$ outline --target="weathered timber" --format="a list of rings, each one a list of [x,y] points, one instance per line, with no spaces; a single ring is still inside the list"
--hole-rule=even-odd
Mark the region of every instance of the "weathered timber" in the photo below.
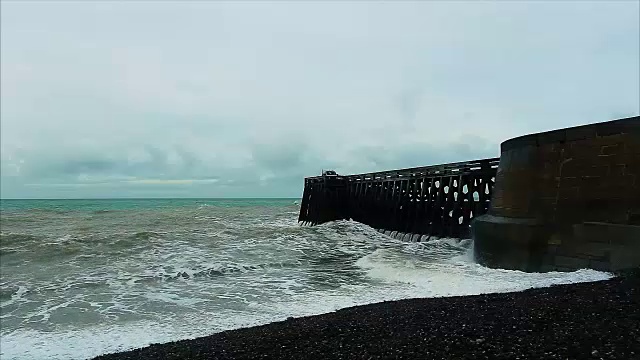
[[[489,212],[474,220],[472,227],[476,260],[487,266],[530,271],[573,270],[583,268],[611,271],[624,270],[640,266],[640,116],[523,136],[505,141],[501,145],[501,156]]]
[[[326,175],[306,178],[299,216],[299,221],[305,224],[315,225],[335,220],[350,219],[399,236],[415,239],[420,235],[444,237],[470,237],[470,225],[473,218],[486,212],[488,208],[499,160],[498,158],[479,160],[439,165],[343,176],[337,175]]]

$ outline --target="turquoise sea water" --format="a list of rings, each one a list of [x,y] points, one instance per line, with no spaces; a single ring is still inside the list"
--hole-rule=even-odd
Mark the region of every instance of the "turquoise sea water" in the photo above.
[[[364,225],[347,221],[336,222],[314,227],[300,227],[297,222],[299,208],[297,199],[123,199],[119,200],[1,200],[0,208],[0,359],[79,359],[154,343],[205,335],[222,330],[331,311],[344,307],[400,298],[459,295],[516,290],[552,284],[608,278],[609,274],[586,270],[570,273],[529,274],[484,268],[472,261],[470,240],[434,239],[424,243],[407,243],[394,240]]]
[[[202,199],[191,198],[187,199],[74,199],[65,200],[55,199],[30,199],[26,200],[16,199],[4,199],[0,200],[0,210],[4,212],[36,210],[63,211],[102,211],[119,210],[148,209],[148,210],[186,207],[203,205],[212,206],[225,207],[229,208],[233,207],[270,206],[288,206],[293,204],[298,199],[278,198],[238,199]]]

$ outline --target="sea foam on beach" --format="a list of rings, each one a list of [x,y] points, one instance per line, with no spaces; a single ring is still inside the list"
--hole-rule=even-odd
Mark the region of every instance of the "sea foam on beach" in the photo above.
[[[201,336],[224,330],[261,324],[293,317],[318,314],[356,305],[415,297],[438,297],[514,291],[559,284],[609,279],[611,274],[586,269],[567,273],[529,273],[485,268],[473,262],[471,240],[435,239],[422,243],[411,243],[394,240],[364,225],[343,221],[303,228],[297,224],[297,206],[289,199],[277,200],[148,200],[52,201],[2,204],[0,307],[2,324],[1,359],[81,359],[156,343]]]

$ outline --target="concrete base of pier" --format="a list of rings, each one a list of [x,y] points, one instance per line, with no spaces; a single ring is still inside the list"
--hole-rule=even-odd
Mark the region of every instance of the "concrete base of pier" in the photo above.
[[[530,219],[509,218],[490,215],[484,215],[475,219],[473,230],[475,258],[481,263],[488,266],[533,272],[562,271],[571,271],[583,268],[615,272],[640,267],[640,225],[626,225],[598,222],[587,222],[560,227],[552,226]]]
[[[472,229],[477,260],[488,266],[529,271],[574,270],[584,268],[608,271],[628,270],[640,266],[640,117],[635,117],[529,135],[507,140],[501,144],[501,156],[490,208],[484,215],[474,219]]]

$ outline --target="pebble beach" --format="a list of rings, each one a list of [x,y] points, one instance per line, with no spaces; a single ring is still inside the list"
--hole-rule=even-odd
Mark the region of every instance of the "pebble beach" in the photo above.
[[[399,300],[347,308],[321,315],[289,319],[261,326],[232,330],[194,339],[153,345],[130,351],[99,356],[94,360],[155,359],[291,359],[312,358],[335,359],[441,359],[445,358],[466,359],[640,359],[640,276],[632,275],[594,282],[552,286],[516,292],[465,296]]]

